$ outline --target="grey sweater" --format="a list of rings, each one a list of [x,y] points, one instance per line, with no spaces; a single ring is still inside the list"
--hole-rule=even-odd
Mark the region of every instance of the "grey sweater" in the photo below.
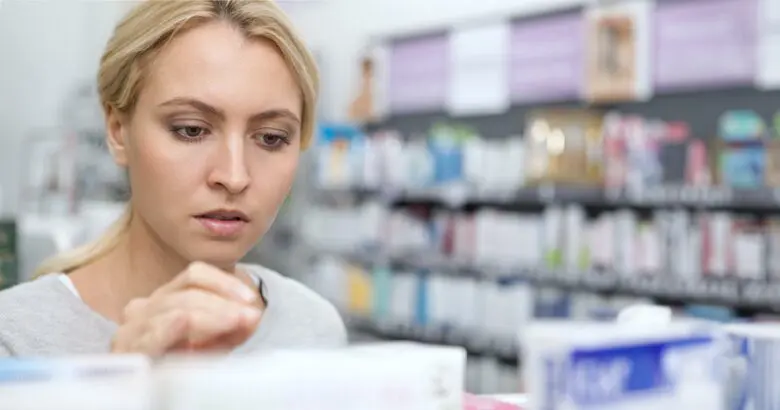
[[[0,356],[50,356],[84,354],[98,354],[108,352],[117,324],[94,312],[70,289],[55,275],[47,275],[34,281],[22,284],[0,293]],[[256,333],[235,352],[244,352],[277,347],[330,347],[346,344],[346,332],[344,324],[337,311],[331,304],[300,283],[282,276],[275,272],[256,265],[243,265],[249,272],[262,280],[268,305]]]

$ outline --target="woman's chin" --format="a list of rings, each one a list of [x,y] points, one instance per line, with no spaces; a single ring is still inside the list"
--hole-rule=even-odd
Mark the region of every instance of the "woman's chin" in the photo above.
[[[182,254],[187,255],[187,260],[202,262],[226,270],[231,269],[248,253],[249,249],[236,243],[213,243],[209,244],[200,244],[189,247]]]

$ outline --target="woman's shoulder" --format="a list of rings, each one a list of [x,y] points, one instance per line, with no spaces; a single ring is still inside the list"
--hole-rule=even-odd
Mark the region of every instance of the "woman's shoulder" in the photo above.
[[[345,325],[340,315],[334,305],[311,289],[295,279],[284,276],[277,272],[259,265],[243,265],[249,273],[259,278],[265,287],[269,307],[266,313],[273,313],[284,318],[276,323],[284,323],[292,333],[301,332],[312,334],[312,338],[326,341],[335,344],[345,344],[347,339]]]
[[[58,275],[53,274],[20,284],[0,292],[0,356],[12,354],[25,355],[33,355],[77,351],[92,338],[100,341],[103,335],[100,330],[110,330],[110,326],[93,317],[94,316],[61,280]],[[102,326],[92,326],[98,323]]]
[[[59,280],[56,275],[47,275],[37,279],[22,283],[4,290],[0,292],[0,320],[19,312],[23,312],[40,311],[37,309],[30,309],[36,306],[41,306],[52,300],[61,301],[67,294],[66,289]]]

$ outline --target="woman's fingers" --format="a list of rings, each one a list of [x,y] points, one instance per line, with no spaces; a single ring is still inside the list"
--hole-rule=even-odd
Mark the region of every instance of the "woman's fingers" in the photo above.
[[[189,323],[186,312],[182,310],[173,310],[150,320],[148,331],[140,338],[141,342],[141,350],[153,356],[160,356],[164,354],[178,343],[187,338]]]
[[[133,353],[142,352],[148,355],[155,356],[162,355],[179,342],[187,339],[188,333],[187,329],[188,323],[186,312],[179,310],[175,310],[152,318],[147,321],[136,321],[123,324],[118,330],[112,343],[111,351],[115,353]]]
[[[260,315],[259,309],[252,308],[248,308],[234,316],[227,317],[223,314],[212,310],[197,310],[190,313],[189,322],[188,340],[191,345],[198,346],[231,334],[235,334],[233,347],[243,342],[255,329],[248,329],[242,324],[248,321],[259,321]]]
[[[201,344],[229,333],[237,332],[241,334],[245,332],[253,332],[260,320],[261,312],[258,308],[230,300],[200,289],[190,289],[174,293],[154,301],[148,307],[155,311],[162,312],[183,310],[186,314],[188,333],[188,342],[194,344]],[[245,340],[246,336],[240,335],[239,339]]]
[[[235,276],[203,263],[193,263],[182,273],[147,298],[137,299],[128,304],[124,312],[123,323],[115,337],[112,350],[116,352],[141,352],[151,355],[161,355],[167,352],[180,349],[195,350],[218,348],[231,349],[245,342],[254,332],[259,324],[262,311],[259,291],[245,284]]]
[[[188,266],[188,268],[167,284],[163,286],[154,293],[152,297],[173,293],[184,289],[193,288],[199,288],[242,303],[251,304],[257,303],[259,299],[259,294],[258,290],[248,286],[234,275],[229,274],[207,264],[198,262],[194,262]]]

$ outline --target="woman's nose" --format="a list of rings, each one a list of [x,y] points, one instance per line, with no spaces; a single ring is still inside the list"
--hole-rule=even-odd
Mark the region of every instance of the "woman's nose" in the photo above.
[[[219,143],[216,147],[218,151],[215,155],[214,164],[209,177],[209,186],[223,189],[234,195],[239,194],[248,188],[251,181],[246,161],[245,150],[245,143],[241,137],[229,137]]]

